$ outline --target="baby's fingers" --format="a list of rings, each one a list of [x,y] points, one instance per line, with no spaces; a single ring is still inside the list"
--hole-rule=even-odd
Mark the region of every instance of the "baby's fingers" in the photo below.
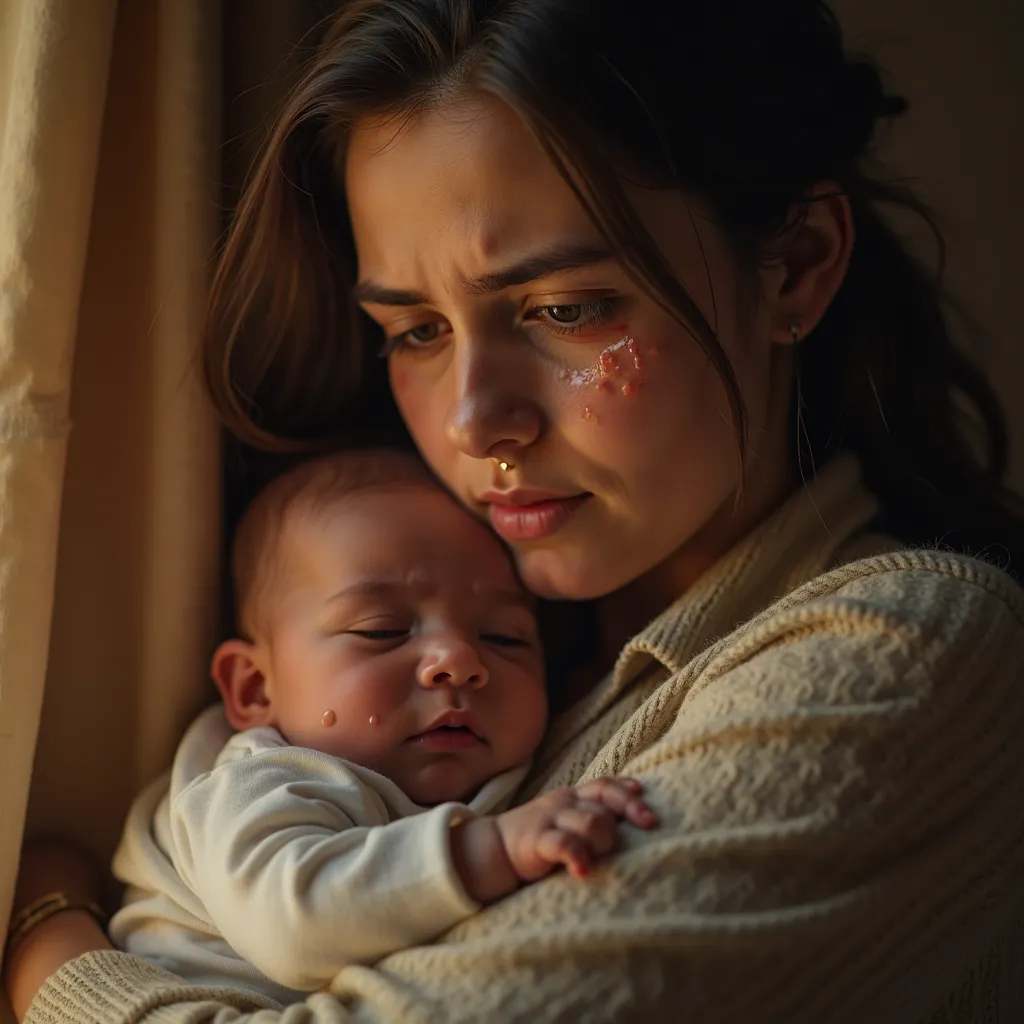
[[[577,793],[581,798],[600,803],[638,828],[647,829],[654,827],[658,822],[657,816],[642,797],[638,795],[642,790],[641,784],[635,780],[627,778],[601,778],[583,784],[577,787]]]
[[[589,874],[592,860],[590,848],[581,837],[554,827],[542,833],[537,841],[536,852],[541,859],[551,864],[562,864],[575,878],[582,878]]]
[[[575,806],[562,809],[555,815],[553,823],[555,828],[579,837],[585,842],[592,855],[599,857],[611,852],[617,846],[618,836],[618,819],[604,804],[580,799]]]

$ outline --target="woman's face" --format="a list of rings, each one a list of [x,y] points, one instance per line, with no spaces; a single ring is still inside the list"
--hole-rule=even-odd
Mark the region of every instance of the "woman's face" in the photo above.
[[[735,434],[724,387],[693,336],[629,278],[535,139],[511,109],[495,100],[474,98],[402,121],[367,123],[354,133],[347,160],[346,185],[358,258],[357,299],[387,337],[389,375],[397,404],[424,457],[459,498],[507,539],[526,585],[542,596],[580,599],[606,595],[660,567],[711,561],[730,537],[737,477]],[[784,472],[785,376],[763,311],[743,309],[733,260],[719,231],[678,193],[629,188],[637,213],[718,334],[736,371],[750,417],[751,461],[746,491],[772,489]]]

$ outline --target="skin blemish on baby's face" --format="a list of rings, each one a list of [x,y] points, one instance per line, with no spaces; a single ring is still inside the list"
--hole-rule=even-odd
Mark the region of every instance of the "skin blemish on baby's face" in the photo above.
[[[429,574],[425,569],[419,568],[413,568],[406,574],[406,584],[411,588],[417,588],[422,587],[429,582]]]

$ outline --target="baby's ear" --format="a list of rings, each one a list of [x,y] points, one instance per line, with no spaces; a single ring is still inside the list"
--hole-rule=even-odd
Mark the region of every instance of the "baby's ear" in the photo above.
[[[221,644],[214,653],[211,664],[211,675],[222,697],[227,717],[232,726],[239,731],[274,724],[263,661],[262,652],[256,645],[240,639],[232,639]]]

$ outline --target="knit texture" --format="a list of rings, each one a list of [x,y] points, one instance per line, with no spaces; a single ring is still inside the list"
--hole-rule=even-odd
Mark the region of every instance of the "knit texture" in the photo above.
[[[1021,961],[1024,887],[1024,594],[994,566],[950,553],[896,551],[890,542],[868,536],[875,505],[861,488],[854,462],[835,461],[626,646],[608,679],[552,726],[526,794],[617,771],[641,778],[662,824],[650,833],[624,828],[622,851],[584,882],[559,873],[479,912],[430,946],[399,952],[373,967],[347,967],[334,980],[331,992],[279,1013],[224,990],[188,988],[172,976],[120,953],[95,953],[67,964],[44,986],[27,1018],[29,1024],[334,1024],[345,1022],[695,1021],[704,1024],[887,1024],[1008,1024],[1024,1019]]]

